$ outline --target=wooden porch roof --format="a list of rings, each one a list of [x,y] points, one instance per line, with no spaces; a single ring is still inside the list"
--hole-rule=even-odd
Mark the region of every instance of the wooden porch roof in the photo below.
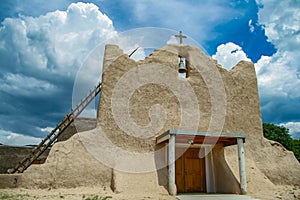
[[[164,143],[168,141],[171,135],[175,135],[175,141],[176,143],[187,144],[211,144],[222,143],[226,146],[233,145],[237,144],[237,138],[242,138],[245,143],[246,134],[230,133],[226,133],[220,132],[222,133],[204,132],[195,132],[191,131],[175,130],[168,130],[168,131],[156,137],[156,144]]]

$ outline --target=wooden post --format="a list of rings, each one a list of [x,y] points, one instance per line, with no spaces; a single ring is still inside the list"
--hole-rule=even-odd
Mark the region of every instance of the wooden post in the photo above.
[[[205,157],[205,161],[206,177],[206,189],[207,193],[216,193],[215,183],[214,174],[213,158],[212,153],[212,147],[205,147],[205,153],[207,153]],[[211,151],[208,153],[206,152]]]
[[[169,161],[169,171],[168,169],[169,175],[169,194],[174,196],[178,193],[177,192],[175,181],[175,135],[173,135],[171,134],[170,136],[168,150],[169,148],[169,157],[168,155]]]
[[[240,182],[240,186],[242,194],[246,194],[247,192],[247,187],[246,176],[245,165],[244,148],[243,139],[241,138],[237,138],[238,148],[238,152],[239,166]]]

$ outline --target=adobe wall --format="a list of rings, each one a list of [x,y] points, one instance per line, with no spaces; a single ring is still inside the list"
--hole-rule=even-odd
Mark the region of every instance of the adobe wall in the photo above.
[[[28,146],[21,147],[19,146],[9,146],[1,145],[0,148],[0,174],[6,174],[8,169],[14,168],[21,160],[31,153],[34,147]],[[38,158],[37,163],[44,163],[49,153],[50,149],[48,149]]]
[[[31,165],[22,175],[18,180],[18,187],[31,188],[73,188],[81,186],[103,186],[109,188],[110,186],[112,172],[111,169],[98,162],[86,149],[82,143],[79,134],[76,134],[66,141],[60,142],[54,144],[45,163],[41,165]],[[88,134],[94,131],[93,130],[85,132],[80,132],[83,134]]]
[[[73,123],[59,136],[57,140],[58,142],[62,141],[66,141],[67,140],[75,134],[79,132],[82,132],[94,129],[96,126],[97,120],[94,118],[78,117],[80,118],[75,119]]]
[[[101,185],[109,186],[113,183],[114,190],[126,192],[127,188],[140,193],[145,192],[143,188],[152,188],[154,193],[157,192],[157,183],[162,186],[166,185],[166,176],[150,170],[159,165],[159,161],[164,159],[163,151],[154,155],[150,154],[155,150],[155,136],[160,134],[170,129],[193,130],[207,132],[221,131],[231,133],[247,133],[245,148],[248,191],[253,193],[257,192],[257,185],[271,189],[273,184],[298,184],[300,180],[300,165],[291,153],[277,146],[263,138],[261,117],[255,70],[252,62],[242,61],[229,72],[217,65],[215,61],[195,47],[174,45],[167,45],[142,61],[136,62],[123,53],[117,46],[107,44],[104,62],[104,67],[102,79],[102,89],[98,112],[97,127],[92,130],[76,134],[68,140],[54,145],[45,164],[40,166],[32,166],[22,175],[21,186],[26,187],[73,187],[82,185],[89,186]],[[225,172],[230,168],[234,174],[227,173],[226,176],[238,181],[237,157],[236,146],[214,152],[217,157],[223,158],[215,161]],[[183,79],[178,77],[178,55],[186,57],[190,68],[189,78]],[[235,191],[235,186],[231,187],[232,182],[218,183],[219,191]],[[135,170],[138,174],[130,176]],[[220,172],[216,166],[216,173]],[[137,160],[136,155],[141,155]],[[160,171],[165,172],[164,168]],[[142,183],[143,187],[138,182]]]
[[[110,65],[105,65],[102,78],[103,84],[102,92],[98,110],[98,124],[113,144],[123,149],[130,151],[146,152],[154,150],[156,136],[170,129],[193,130],[208,132],[220,131],[230,133],[247,133],[245,148],[246,154],[246,163],[248,179],[248,191],[256,192],[255,188],[258,183],[269,189],[274,184],[300,184],[300,166],[292,153],[263,138],[263,133],[256,74],[253,63],[241,60],[232,70],[228,71],[218,65],[216,61],[207,56],[196,47],[173,45],[168,45],[159,50],[154,51],[149,57],[142,61],[135,62],[113,45],[107,45],[106,51],[114,51],[115,60],[110,56],[109,61]],[[182,120],[182,112],[181,108],[195,100],[187,94],[179,97],[170,85],[182,86],[186,83],[191,86],[196,95],[196,100],[199,107],[200,119],[197,129],[192,124],[194,120],[190,120],[191,128],[188,123],[179,126]],[[218,156],[224,159],[226,165],[220,164],[223,169],[232,169],[235,176],[235,180],[239,181],[236,145],[220,151]],[[190,68],[188,79],[178,78],[178,55],[186,57]],[[139,136],[135,137],[127,134],[129,129],[123,131],[119,120],[125,120],[127,125],[136,124],[140,129],[148,138],[144,139]],[[151,111],[158,104],[164,108],[165,120],[158,132],[153,133],[159,121]],[[113,109],[115,105],[121,105],[128,106],[128,110],[123,109],[123,119],[115,119],[116,115]],[[232,191],[236,192],[235,188],[221,184],[218,188],[226,188],[221,192]],[[223,107],[226,108],[224,125],[220,128],[218,122],[222,124],[222,117],[218,116],[224,114]],[[161,73],[170,83],[158,82]],[[254,174],[264,175],[254,179],[250,176]],[[216,78],[221,78],[223,84],[222,88]],[[148,69],[150,73],[145,79],[145,73]],[[224,96],[220,95],[225,90],[225,105]],[[126,96],[128,101],[123,101]],[[219,84],[213,84],[214,80]],[[155,72],[159,68],[159,73]],[[130,92],[129,97],[126,93]]]
[[[34,146],[12,146],[0,145],[0,174],[6,174],[8,169],[14,168],[18,163],[32,152],[34,148]],[[59,142],[68,140],[71,137],[78,132],[81,132],[89,130],[96,128],[96,119],[94,118],[83,118],[81,117],[76,119],[74,123],[73,123],[59,136],[57,141]],[[39,157],[35,163],[36,164],[43,164],[47,158],[47,157],[49,153],[50,149],[48,149]]]

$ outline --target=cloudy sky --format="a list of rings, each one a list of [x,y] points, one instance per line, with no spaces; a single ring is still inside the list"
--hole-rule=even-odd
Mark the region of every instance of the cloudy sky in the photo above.
[[[38,0],[1,0],[0,13],[0,143],[11,145],[25,145],[39,142],[70,110],[72,106],[72,95],[74,83],[79,70],[90,51],[100,43],[115,35],[135,28],[150,27],[157,27],[183,31],[187,36],[196,40],[207,53],[218,61],[224,68],[229,69],[241,60],[250,60],[255,63],[258,80],[263,121],[283,125],[287,127],[294,138],[300,138],[300,1],[294,0],[279,1],[275,0],[189,0],[185,1],[173,0],[160,1],[156,0],[97,0],[91,1],[53,0],[47,2]]]

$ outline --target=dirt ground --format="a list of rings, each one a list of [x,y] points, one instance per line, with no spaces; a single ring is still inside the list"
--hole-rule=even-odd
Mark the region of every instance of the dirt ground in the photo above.
[[[7,200],[60,200],[64,199],[71,200],[108,200],[112,199],[119,200],[127,200],[131,199],[142,200],[175,200],[177,198],[166,195],[141,194],[134,194],[122,193],[116,194],[111,191],[110,188],[100,188],[96,187],[92,188],[82,187],[77,188],[65,189],[35,189],[37,190],[19,188],[15,189],[0,189],[0,199]]]
[[[82,187],[77,188],[65,189],[24,189],[20,188],[14,189],[0,189],[0,199],[7,200],[60,200],[64,199],[71,200],[107,200],[111,199],[120,200],[127,200],[131,199],[138,200],[176,200],[176,197],[168,196],[164,194],[159,195],[147,194],[134,194],[122,193],[116,194],[111,191],[110,188],[102,188],[96,187],[92,188]],[[276,186],[276,191],[271,192],[271,191],[265,193],[261,192],[260,194],[248,194],[249,196],[263,200],[300,200],[300,188],[292,186]]]
[[[280,186],[274,186],[274,190],[272,191],[260,191],[259,193],[253,194],[249,193],[248,195],[254,198],[257,198],[263,200],[300,200],[300,187],[296,186],[284,185]]]

